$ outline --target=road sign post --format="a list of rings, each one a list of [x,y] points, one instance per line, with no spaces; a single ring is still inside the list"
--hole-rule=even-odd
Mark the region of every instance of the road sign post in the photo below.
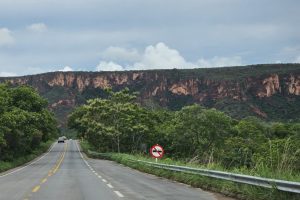
[[[157,144],[155,145],[153,145],[150,149],[150,153],[153,158],[155,158],[156,161],[156,163],[158,158],[162,158],[164,154],[164,150],[163,147]]]

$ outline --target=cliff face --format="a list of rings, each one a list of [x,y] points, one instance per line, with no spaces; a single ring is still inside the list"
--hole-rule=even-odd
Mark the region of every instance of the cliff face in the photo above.
[[[89,98],[99,97],[105,88],[113,88],[113,90],[117,90],[127,87],[133,91],[139,91],[139,101],[147,106],[149,100],[156,105],[164,106],[173,109],[178,109],[185,105],[196,103],[209,107],[215,107],[229,113],[235,117],[244,117],[250,115],[254,115],[268,119],[276,119],[278,115],[273,116],[274,113],[284,113],[279,119],[283,117],[289,119],[300,117],[299,103],[300,97],[300,65],[281,65],[253,66],[234,68],[206,69],[178,70],[135,71],[115,72],[56,72],[20,77],[0,79],[1,82],[7,81],[14,85],[20,85],[27,84],[33,86],[44,96],[49,99],[49,108],[55,111],[60,118],[65,119],[67,114],[77,105],[82,103]]]

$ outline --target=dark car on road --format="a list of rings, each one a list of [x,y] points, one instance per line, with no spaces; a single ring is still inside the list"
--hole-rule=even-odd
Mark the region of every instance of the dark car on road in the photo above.
[[[66,140],[62,137],[59,137],[58,139],[58,143],[64,143],[65,141]]]

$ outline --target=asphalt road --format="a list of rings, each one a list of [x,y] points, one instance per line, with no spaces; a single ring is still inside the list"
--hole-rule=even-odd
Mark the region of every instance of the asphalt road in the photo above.
[[[137,199],[166,200],[182,200],[186,199],[209,200],[214,200],[227,199],[208,192],[207,192],[178,183],[147,174],[142,173],[111,161],[89,159],[85,157],[80,153],[78,145],[76,141],[69,140],[64,145],[63,143],[57,144],[56,142],[49,152],[25,166],[0,174],[0,200],[60,200],[105,200],[124,199],[133,200]]]

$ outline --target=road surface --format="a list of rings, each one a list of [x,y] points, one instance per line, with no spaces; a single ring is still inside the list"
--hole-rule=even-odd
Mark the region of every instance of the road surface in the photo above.
[[[137,200],[143,199],[156,200],[181,200],[186,199],[209,200],[214,200],[227,199],[222,197],[218,197],[212,193],[207,192],[178,183],[140,172],[120,165],[112,161],[89,159],[83,156],[80,151],[76,141],[69,140],[65,143],[55,143],[49,152],[25,166],[0,174],[0,200],[60,200],[116,200],[120,199]]]

